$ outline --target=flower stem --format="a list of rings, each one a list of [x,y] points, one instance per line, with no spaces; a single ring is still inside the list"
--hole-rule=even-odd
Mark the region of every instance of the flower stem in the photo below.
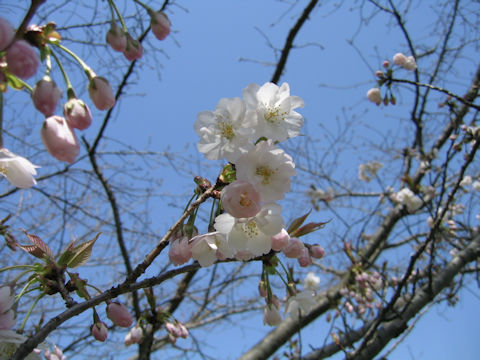
[[[67,86],[67,96],[69,100],[76,97],[73,87],[69,78],[60,60],[57,56],[53,51],[49,51],[55,60],[61,72],[65,82]]]
[[[45,294],[42,293],[37,297],[32,305],[26,314],[24,319],[23,320],[19,329],[19,332],[22,333],[28,319],[31,313],[36,306],[37,302],[44,297]]]
[[[110,8],[114,10],[122,26],[124,33],[128,33],[128,29],[126,26],[125,22],[121,13],[113,0],[109,0],[108,2],[110,6]],[[114,21],[114,15],[112,12],[112,21]]]
[[[72,51],[69,49],[60,44],[55,42],[56,43],[51,43],[64,51],[75,59],[80,65],[86,74],[89,80],[96,76],[95,72],[78,56]]]

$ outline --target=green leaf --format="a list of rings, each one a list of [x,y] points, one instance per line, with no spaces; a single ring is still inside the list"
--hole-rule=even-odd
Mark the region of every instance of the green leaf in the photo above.
[[[294,220],[293,220],[291,224],[287,230],[291,237],[292,236],[291,234],[297,230],[304,222],[310,214],[312,210],[310,210],[304,215],[299,217]]]
[[[68,256],[68,262],[65,264],[70,268],[74,268],[85,264],[89,259],[91,255],[93,246],[96,241],[101,233],[98,233],[95,238],[91,240],[81,244],[75,247],[71,250],[73,254],[72,256]]]

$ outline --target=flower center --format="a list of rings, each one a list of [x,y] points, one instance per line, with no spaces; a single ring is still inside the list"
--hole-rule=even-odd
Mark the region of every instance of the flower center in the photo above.
[[[261,181],[263,185],[268,185],[270,182],[271,177],[276,171],[267,166],[260,166],[256,168],[256,175],[260,176],[262,177],[262,181]]]
[[[279,107],[267,107],[267,108],[264,114],[264,119],[268,122],[273,124],[282,122],[287,114],[287,112],[281,112]]]
[[[234,132],[233,127],[228,121],[223,120],[223,116],[218,116],[217,119],[217,126],[222,136],[227,139],[230,140],[235,136]]]
[[[7,174],[7,169],[5,167],[1,166],[0,167],[0,173],[4,175],[6,178]]]
[[[243,225],[243,231],[246,235],[248,237],[251,239],[252,239],[258,236],[259,234],[259,230],[257,225],[255,221],[253,220],[252,220],[244,224]]]
[[[252,205],[252,201],[247,197],[247,192],[243,192],[240,197],[239,204],[244,207],[248,207]]]

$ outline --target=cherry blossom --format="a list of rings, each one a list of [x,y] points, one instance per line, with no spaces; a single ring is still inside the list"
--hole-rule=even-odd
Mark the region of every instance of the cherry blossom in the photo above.
[[[382,98],[381,93],[379,88],[370,88],[372,89],[368,90],[367,95],[368,100],[376,104],[376,105],[380,105],[381,104],[383,99]]]
[[[207,267],[212,265],[218,258],[232,258],[235,252],[229,247],[225,235],[218,232],[212,232],[205,234],[196,236],[190,240],[191,246],[192,258],[198,261],[202,267]]]
[[[285,307],[285,313],[287,313],[294,318],[307,313],[316,305],[315,297],[314,299],[315,293],[311,290],[305,290],[298,293],[288,298],[287,303]]]
[[[261,211],[254,217],[246,218],[235,218],[226,213],[218,216],[215,220],[215,229],[226,237],[230,247],[238,252],[247,251],[251,252],[254,256],[258,256],[267,253],[271,250],[272,237],[281,231],[284,226],[284,221],[281,215],[281,206],[277,204],[271,203],[263,206]]]
[[[151,23],[150,23],[152,31],[158,40],[164,40],[170,33],[171,23],[167,15],[163,12],[150,12],[151,19]]]
[[[46,116],[51,116],[54,112],[57,106],[58,101],[61,97],[62,93],[56,84],[49,76],[45,76],[44,78],[38,81],[34,87],[31,95],[35,108]]]
[[[263,202],[272,202],[283,199],[285,195],[290,189],[290,177],[296,175],[295,165],[291,157],[275,145],[272,140],[262,141],[246,154],[242,155],[236,163],[237,179],[251,183],[259,193]]]
[[[14,154],[5,148],[0,148],[0,174],[6,178],[13,185],[19,188],[29,188],[35,185],[37,180],[32,176],[37,175],[36,169],[40,166],[33,165],[28,159]]]
[[[221,190],[221,199],[222,205],[226,212],[235,217],[251,217],[256,215],[261,210],[260,195],[255,189],[253,185],[238,179]]]
[[[304,122],[303,117],[293,109],[304,107],[304,102],[299,96],[290,96],[290,88],[288,83],[283,83],[280,87],[273,83],[268,82],[261,86],[255,84],[251,84],[246,87],[243,92],[243,97],[247,104],[249,110],[257,119],[257,138],[264,137],[278,141],[282,141],[299,135]]]
[[[205,154],[206,158],[210,160],[217,160],[225,158],[230,162],[235,163],[238,157],[254,147],[253,141],[255,120],[250,117],[246,117],[246,107],[244,102],[239,98],[221,98],[214,111],[206,111],[200,112],[197,116],[197,120],[194,125],[195,132],[201,137],[197,147],[200,152]]]

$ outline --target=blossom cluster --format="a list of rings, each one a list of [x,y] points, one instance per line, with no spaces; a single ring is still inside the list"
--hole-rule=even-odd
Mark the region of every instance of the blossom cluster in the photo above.
[[[285,151],[278,147],[277,143],[299,135],[304,119],[295,109],[304,106],[302,98],[291,96],[289,85],[284,82],[280,87],[271,82],[263,85],[251,84],[244,89],[242,98],[221,98],[214,111],[204,111],[199,113],[194,128],[200,139],[197,148],[210,160],[226,159],[235,168],[235,180],[222,189],[220,197],[224,212],[216,217],[214,225],[215,231],[197,236],[192,239],[178,239],[171,244],[170,258],[176,265],[189,261],[190,255],[203,266],[210,266],[218,259],[234,258],[244,260],[270,252],[272,248],[272,238],[284,229],[285,223],[281,214],[282,208],[276,201],[283,199],[290,188],[291,177],[296,175],[295,165],[291,157]],[[287,238],[283,246],[289,242]]]

